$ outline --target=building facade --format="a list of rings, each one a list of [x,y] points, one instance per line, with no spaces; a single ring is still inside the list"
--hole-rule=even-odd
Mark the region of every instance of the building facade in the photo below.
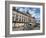
[[[34,21],[34,18],[31,16],[31,14],[26,14],[21,12],[12,11],[12,23],[13,25],[12,25],[13,27],[20,27],[23,26],[24,27],[24,26],[26,27],[27,26],[28,27],[29,26],[30,27],[31,26],[32,29],[35,26],[35,21]],[[30,26],[29,25],[30,25]]]

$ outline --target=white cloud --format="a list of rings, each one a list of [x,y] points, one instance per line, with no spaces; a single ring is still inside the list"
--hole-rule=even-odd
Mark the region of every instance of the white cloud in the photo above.
[[[21,8],[18,10],[22,12],[22,11],[25,9]]]
[[[33,10],[35,11],[37,9],[34,8]]]
[[[29,10],[29,12],[32,16],[33,17],[36,15],[35,12],[36,11]]]

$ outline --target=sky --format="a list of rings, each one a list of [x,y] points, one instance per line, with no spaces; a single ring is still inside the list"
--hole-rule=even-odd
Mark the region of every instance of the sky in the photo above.
[[[27,13],[27,9],[30,15],[31,13],[32,17],[34,17],[37,19],[35,20],[40,20],[40,8],[36,8],[28,7],[16,7],[16,11],[18,8],[18,11],[25,13]]]
[[[28,9],[29,14],[31,14],[33,18],[34,16],[36,19],[40,19],[40,8],[36,8],[28,7],[16,7],[16,9],[20,9],[18,11],[25,13],[26,13]]]

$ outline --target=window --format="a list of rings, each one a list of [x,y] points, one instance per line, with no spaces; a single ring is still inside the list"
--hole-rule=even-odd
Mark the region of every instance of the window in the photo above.
[[[22,15],[22,22],[24,22],[24,17]]]
[[[19,16],[19,23],[21,20],[21,16]]]
[[[15,21],[16,21],[16,15],[13,15],[12,20]]]
[[[16,21],[18,21],[18,15],[16,15]]]

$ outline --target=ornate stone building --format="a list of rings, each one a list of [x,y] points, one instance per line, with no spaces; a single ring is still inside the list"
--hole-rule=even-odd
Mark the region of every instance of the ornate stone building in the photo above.
[[[33,16],[32,18],[31,14],[21,13],[23,12],[12,11],[12,17],[13,27],[19,27],[23,26],[23,27],[27,25],[29,25],[33,28],[35,26],[35,22]]]

